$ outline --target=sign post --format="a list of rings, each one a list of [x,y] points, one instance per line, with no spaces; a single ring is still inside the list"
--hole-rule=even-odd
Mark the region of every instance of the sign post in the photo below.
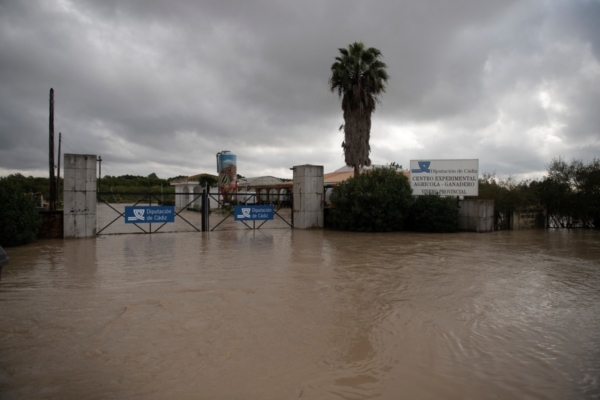
[[[410,160],[410,184],[414,195],[418,196],[423,195],[456,196],[478,196],[478,185],[479,173],[478,159],[459,159],[455,160]]]

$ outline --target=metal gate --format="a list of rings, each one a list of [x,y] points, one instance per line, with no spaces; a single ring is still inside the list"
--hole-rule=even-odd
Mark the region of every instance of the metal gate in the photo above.
[[[189,196],[187,204],[178,211],[175,212],[175,223],[146,223],[142,224],[134,223],[125,224],[125,206],[162,205],[166,204],[161,199],[161,193],[130,193],[108,192],[99,192],[97,195],[97,235],[120,234],[147,234],[167,232],[200,232],[207,229],[207,221],[203,220],[203,215],[200,210],[190,206],[202,198],[206,198],[206,194],[200,193],[190,196],[186,193],[170,193],[169,196],[175,196],[182,195]],[[119,202],[120,197],[125,197],[130,198],[135,198],[135,202]]]
[[[169,193],[169,196],[188,196],[183,202],[183,206],[175,210],[175,223],[125,223],[125,206],[165,205],[160,193],[133,193],[101,192],[97,193],[97,235],[124,234],[148,234],[168,232],[196,232],[247,229],[285,229],[293,228],[292,198],[291,193],[286,194],[284,201],[271,202],[262,200],[254,193],[236,193],[232,195],[233,200],[225,200],[220,193],[210,193],[203,189],[202,193]],[[264,205],[268,204],[274,206],[274,220],[254,221],[250,224],[243,221],[234,221],[233,210],[236,204],[245,205]],[[122,198],[135,199],[129,202],[123,202]],[[235,201],[241,197],[243,202]]]
[[[251,192],[248,193],[240,192],[230,195],[234,198],[231,200],[224,200],[219,193],[207,193],[208,203],[212,201],[217,203],[218,207],[210,210],[210,214],[205,217],[209,222],[209,231],[222,230],[251,229],[286,229],[293,228],[293,197],[291,193],[286,193],[284,200],[271,201],[265,200],[255,193]],[[234,217],[233,210],[235,205],[274,205],[274,220],[264,220],[252,221],[252,225],[245,221],[234,221]],[[243,202],[235,199],[244,198]]]

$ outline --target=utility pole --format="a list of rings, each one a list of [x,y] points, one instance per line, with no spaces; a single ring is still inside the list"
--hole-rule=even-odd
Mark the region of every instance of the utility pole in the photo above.
[[[61,158],[61,148],[62,134],[63,133],[59,132],[59,136],[58,155],[58,166],[57,171],[56,192],[56,201],[58,204],[58,202],[60,195],[60,178]]]
[[[99,171],[97,187],[98,188],[98,192],[100,192],[100,181],[99,183],[101,176],[101,167],[102,159],[100,155],[97,159],[97,161],[99,164]]]
[[[56,195],[56,191],[54,169],[55,166],[54,161],[54,91],[52,87],[50,90],[50,100],[49,133],[49,169],[50,179],[49,208],[50,212],[55,210]]]

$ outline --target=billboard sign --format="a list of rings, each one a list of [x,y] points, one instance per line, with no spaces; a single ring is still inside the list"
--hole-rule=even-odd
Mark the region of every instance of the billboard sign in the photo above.
[[[267,220],[274,220],[274,205],[260,206],[250,206],[242,205],[240,206],[234,206],[234,221],[244,221]]]
[[[414,195],[467,196],[478,196],[478,180],[479,174],[478,159],[459,159],[455,160],[410,160],[410,183]]]
[[[125,223],[170,223],[175,222],[175,206],[125,206]]]

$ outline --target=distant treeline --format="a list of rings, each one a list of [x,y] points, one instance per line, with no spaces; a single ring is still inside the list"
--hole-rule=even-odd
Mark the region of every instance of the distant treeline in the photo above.
[[[575,227],[600,229],[600,159],[595,158],[589,163],[574,159],[569,163],[559,157],[551,161],[547,166],[547,176],[540,180],[527,180],[517,181],[513,176],[506,179],[497,179],[494,174],[485,174],[479,181],[479,199],[491,199],[495,200],[496,229],[508,229],[509,219],[513,212],[521,210],[532,205],[542,205],[547,208],[548,218],[548,227],[561,228],[575,228]]]
[[[174,187],[168,183],[172,180],[182,178],[186,176],[179,176],[166,179],[160,179],[153,173],[146,177],[130,175],[114,176],[107,175],[97,180],[97,187],[99,192],[116,193],[108,198],[112,201],[123,202],[137,201],[139,196],[133,195],[128,195],[125,193],[151,193],[167,195],[175,192]],[[26,177],[19,173],[9,175],[5,177],[0,177],[0,184],[10,187],[25,194],[33,193],[42,195],[44,199],[48,200],[49,194],[49,178],[45,177]],[[59,185],[58,196],[59,207],[62,201],[63,178],[61,177]]]
[[[140,193],[149,193],[162,194],[162,200],[165,200],[165,194],[167,198],[166,201],[171,202],[174,200],[169,195],[175,192],[174,187],[169,184],[169,179],[160,179],[155,174],[151,174],[147,177],[130,175],[114,176],[106,175],[97,180],[97,185],[99,193],[109,193],[111,194],[102,196],[103,200],[110,202],[136,202],[140,200]]]
[[[133,187],[146,188],[158,188],[160,192],[161,185],[164,187],[170,186],[169,182],[172,180],[184,177],[185,176],[180,176],[167,179],[158,178],[154,173],[146,177],[142,176],[129,175],[115,176],[106,175],[100,178],[97,182],[98,187],[100,191],[110,190],[110,188],[123,187],[129,188]]]
[[[41,177],[31,177],[33,176],[26,177],[18,173],[16,174],[12,174],[5,177],[0,177],[0,183],[5,187],[9,187],[24,194],[28,194],[32,193],[42,195],[47,199],[49,195],[49,178]],[[62,183],[63,179],[61,177],[60,182],[60,186],[62,189]]]

